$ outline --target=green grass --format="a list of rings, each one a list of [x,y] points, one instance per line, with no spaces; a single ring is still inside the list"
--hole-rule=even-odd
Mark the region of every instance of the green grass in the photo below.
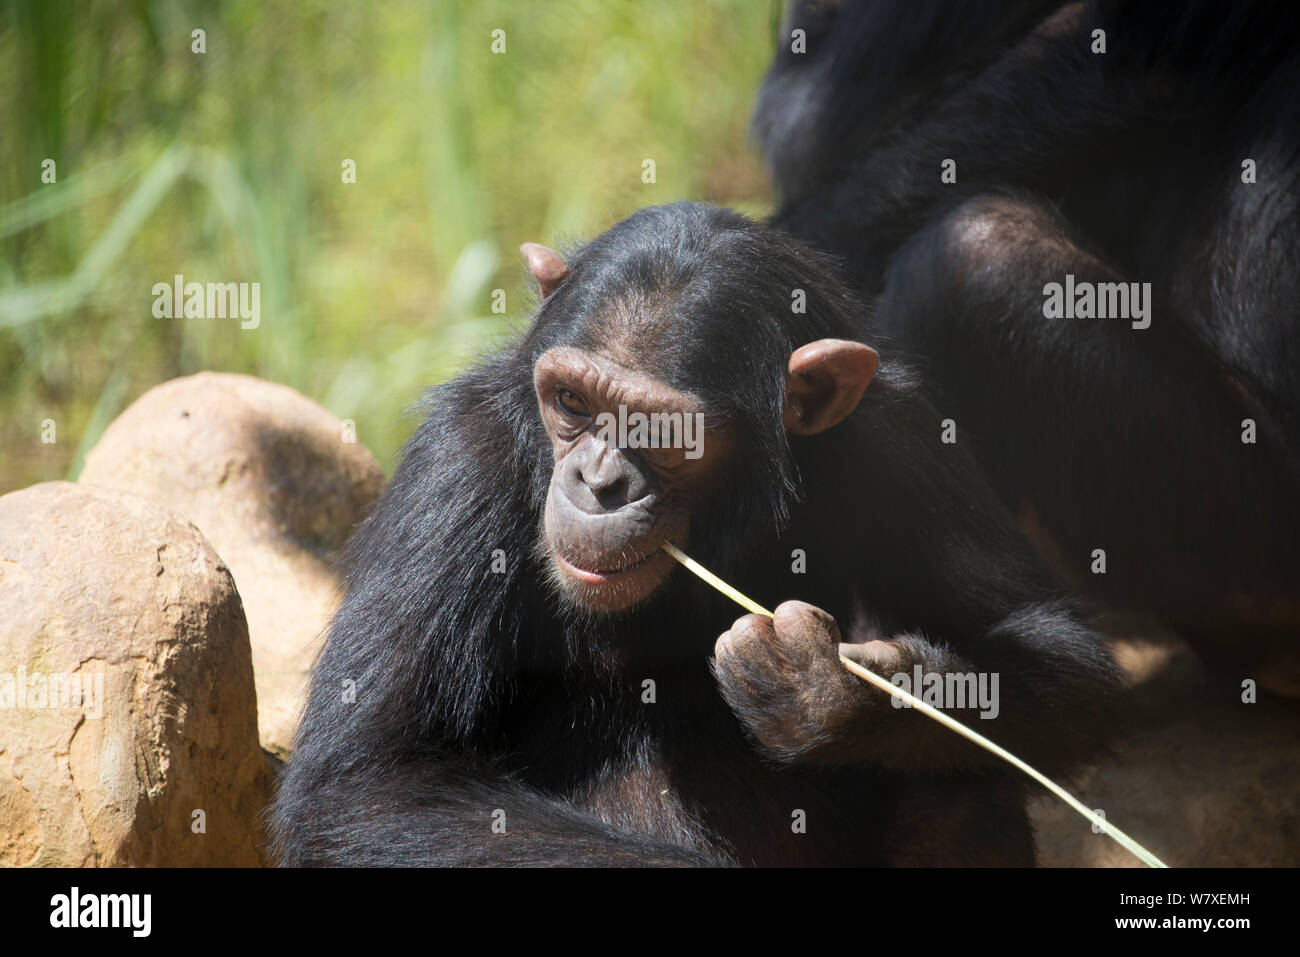
[[[359,436],[389,469],[413,422],[402,414],[428,386],[446,378],[526,320],[529,301],[516,247],[528,239],[555,244],[587,238],[641,206],[690,197],[764,213],[771,190],[746,132],[753,99],[775,40],[778,0],[577,0],[535,4],[493,0],[342,4],[320,0],[86,3],[9,0],[0,11],[0,492],[78,473],[81,458],[112,418],[148,387],[204,368],[242,372],[289,384],[357,424]],[[194,281],[256,281],[261,283],[261,327],[243,332],[237,320],[154,318],[151,288],[179,273]],[[357,183],[341,183],[342,160],[356,160]],[[193,29],[206,30],[206,54],[191,53]],[[490,312],[495,288],[506,290],[506,315]],[[41,183],[41,162],[57,163],[57,183]],[[645,158],[656,160],[657,183],[640,180]],[[58,442],[41,444],[45,419],[56,422]],[[492,30],[506,33],[506,53],[492,54]]]

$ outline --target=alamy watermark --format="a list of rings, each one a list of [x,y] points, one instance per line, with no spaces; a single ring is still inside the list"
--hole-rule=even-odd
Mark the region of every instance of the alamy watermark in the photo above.
[[[996,672],[989,673],[927,672],[917,663],[911,673],[901,672],[892,676],[891,683],[931,706],[942,710],[979,709],[981,719],[995,719],[1000,712],[999,695],[1000,674]],[[894,708],[911,708],[910,704],[892,696],[891,701]]]
[[[1048,282],[1043,286],[1043,315],[1047,318],[1115,318],[1130,319],[1132,328],[1139,330],[1148,328],[1151,323],[1151,283],[1100,282],[1076,281],[1073,274],[1066,274],[1064,283]]]
[[[182,274],[176,274],[172,283],[160,282],[154,284],[151,291],[155,298],[151,314],[158,318],[240,318],[241,329],[256,329],[260,323],[260,282],[201,283],[197,282],[185,282]]]
[[[598,436],[613,448],[642,449],[680,448],[685,450],[685,459],[697,459],[701,457],[704,432],[703,413],[663,412],[646,413],[629,411],[620,403],[617,416],[610,412],[600,412],[595,419]]]
[[[103,717],[104,695],[104,674],[100,672],[83,673],[44,672],[28,672],[25,666],[20,665],[15,673],[0,672],[0,709],[16,709],[82,710],[88,718],[97,719]]]
[[[54,928],[118,928],[129,929],[135,938],[149,937],[151,931],[151,894],[147,893],[81,893],[79,886],[72,886],[68,894],[57,894],[51,897],[50,926]]]

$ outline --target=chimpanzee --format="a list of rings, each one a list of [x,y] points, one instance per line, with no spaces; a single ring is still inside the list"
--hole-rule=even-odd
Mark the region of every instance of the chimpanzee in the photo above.
[[[1300,6],[1250,0],[1103,0],[1086,3],[993,0],[945,5],[875,0],[858,3],[796,2],[756,112],[755,125],[784,197],[774,223],[840,260],[851,283],[877,307],[871,341],[904,351],[939,387],[936,405],[1063,578],[1117,609],[1157,615],[1184,633],[1236,683],[1249,676],[1281,693],[1300,695],[1300,28]]]
[[[1034,852],[1019,772],[843,670],[838,650],[889,676],[992,678],[991,708],[945,701],[955,715],[1052,774],[1070,770],[1099,744],[1117,672],[1097,637],[1055,587],[962,446],[942,443],[935,413],[909,369],[861,342],[866,308],[820,257],[781,233],[724,209],[684,203],[640,210],[564,260],[544,246],[524,246],[543,300],[519,341],[431,394],[427,418],[410,441],[389,489],[352,541],[346,595],[315,669],[308,704],[272,816],[285,864],[1031,864]],[[743,616],[659,550],[669,540],[759,600],[779,602],[774,618]]]

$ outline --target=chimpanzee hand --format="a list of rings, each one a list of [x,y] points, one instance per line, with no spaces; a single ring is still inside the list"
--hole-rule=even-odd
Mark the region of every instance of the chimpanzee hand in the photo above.
[[[869,730],[860,723],[864,713],[888,707],[889,695],[870,686],[844,668],[838,658],[841,653],[888,677],[912,664],[911,642],[873,641],[862,644],[840,644],[840,633],[833,616],[818,608],[795,600],[778,605],[772,618],[750,614],[739,619],[716,641],[714,669],[721,693],[743,725],[770,755],[788,763],[808,758],[826,760]]]

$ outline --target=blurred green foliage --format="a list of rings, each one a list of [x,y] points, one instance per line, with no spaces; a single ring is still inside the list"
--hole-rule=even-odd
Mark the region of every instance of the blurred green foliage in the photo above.
[[[414,422],[402,414],[430,384],[441,381],[525,322],[532,302],[516,247],[528,239],[557,245],[591,236],[638,207],[683,198],[704,199],[762,215],[770,206],[770,188],[746,133],[752,102],[776,38],[779,0],[553,0],[448,0],[351,3],[311,0],[73,2],[69,0],[7,0],[0,13],[0,492],[79,472],[81,458],[112,418],[143,391],[169,378],[209,369],[248,373],[293,386],[348,419],[388,470]],[[245,332],[236,319],[157,319],[151,287],[179,273],[188,281],[261,282],[261,326]],[[506,315],[491,313],[495,288],[506,290]],[[655,160],[657,183],[642,183],[642,160]],[[356,161],[356,184],[342,183],[343,160]],[[206,53],[192,53],[192,30],[205,30]],[[492,30],[505,30],[506,53],[492,53]],[[56,161],[57,182],[41,183],[45,159]],[[40,442],[45,419],[55,422],[57,443]]]

